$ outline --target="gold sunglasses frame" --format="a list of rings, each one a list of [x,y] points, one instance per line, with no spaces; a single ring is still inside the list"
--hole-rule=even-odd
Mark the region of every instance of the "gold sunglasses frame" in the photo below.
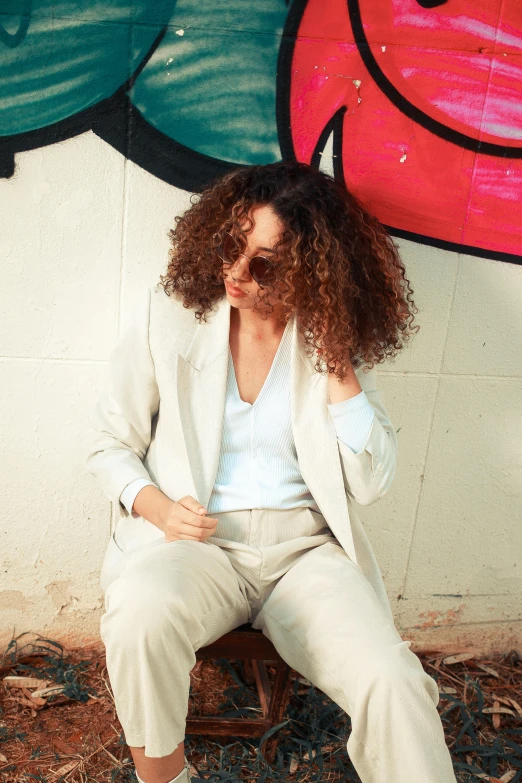
[[[256,278],[252,271],[252,263],[258,258],[267,263],[267,269],[275,268],[273,262],[265,256],[259,254],[249,257],[241,251],[237,255],[241,255],[248,259],[249,263],[249,272],[251,276],[261,288],[266,288],[266,280],[265,285]],[[235,262],[224,258],[224,252],[220,254],[219,249],[223,250],[223,243],[221,240],[215,248],[218,256],[223,263],[231,265]],[[239,248],[239,243],[235,237],[230,232],[226,231],[224,234],[228,235]],[[213,238],[222,240],[219,234],[215,234]]]

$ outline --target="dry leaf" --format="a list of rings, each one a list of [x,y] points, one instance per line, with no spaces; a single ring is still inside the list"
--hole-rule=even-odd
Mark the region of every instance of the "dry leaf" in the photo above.
[[[66,764],[59,769],[53,772],[54,775],[60,776],[66,774],[71,771],[80,764],[80,761],[71,761]]]
[[[7,762],[8,760],[6,756],[4,754],[0,753],[0,761],[3,762]]]
[[[476,662],[476,666],[485,672],[497,678],[499,678],[499,674],[493,669],[490,667],[480,663]]]
[[[483,713],[491,714],[495,715],[496,714],[506,714],[514,716],[516,714],[510,709],[505,707],[501,707],[498,702],[495,702],[493,707],[489,708],[484,708]]]
[[[492,720],[494,727],[498,730],[500,727],[501,722],[499,713],[508,709],[509,708],[501,707],[498,701],[495,701],[493,707],[494,711]]]
[[[51,685],[53,686],[43,688],[35,691],[31,694],[32,698],[35,698],[49,696],[54,693],[59,693],[64,691],[66,686],[64,685]]]
[[[24,697],[25,698],[18,698],[14,700],[18,702],[18,703],[24,706],[27,706],[34,710],[35,706],[34,702]]]
[[[24,686],[15,686],[19,687],[22,693],[27,699],[22,702],[18,697],[18,701],[25,704],[26,706],[30,706],[33,708],[40,707],[46,704],[46,700],[42,699],[33,699],[33,693]]]
[[[3,682],[9,687],[27,688],[36,687],[46,687],[49,681],[31,677],[10,675],[3,678]]]
[[[461,654],[451,655],[443,658],[442,664],[449,665],[462,662],[473,659],[476,655],[473,653],[459,653]]]
[[[66,742],[58,738],[54,738],[52,741],[53,745],[62,753],[72,755],[76,755],[77,751],[70,745]]]
[[[511,770],[507,772],[500,778],[501,783],[510,783],[510,781],[514,778],[516,774],[516,770]]]
[[[439,688],[439,692],[441,695],[446,694],[457,694],[457,689],[453,687],[444,685],[440,685]]]
[[[292,774],[297,770],[298,766],[298,758],[296,753],[292,753],[291,756],[290,766],[289,770],[290,774]]]
[[[42,707],[47,704],[47,700],[42,698],[36,697],[36,699],[32,693],[31,695],[31,699],[35,708],[38,707]]]
[[[511,706],[511,700],[509,697],[505,697],[499,696],[496,694],[492,692],[491,695],[494,701],[497,701]]]
[[[521,718],[522,718],[522,708],[518,702],[511,698],[509,698],[509,700],[516,711]]]
[[[514,700],[513,698],[509,697],[502,697],[492,692],[492,697],[497,701],[514,707],[519,716],[522,718],[522,708],[519,703]]]

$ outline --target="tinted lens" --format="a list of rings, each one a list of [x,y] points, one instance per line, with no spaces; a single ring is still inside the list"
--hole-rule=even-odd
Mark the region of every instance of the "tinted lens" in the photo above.
[[[233,264],[238,257],[242,250],[243,245],[234,237],[230,233],[226,232],[220,237],[216,236],[216,251],[219,258],[227,265]],[[275,274],[274,267],[268,259],[262,256],[256,256],[250,259],[249,266],[250,273],[255,281],[261,285],[270,285],[275,279]]]
[[[220,242],[217,247],[217,251],[218,255],[223,262],[229,264],[233,263],[237,257],[240,251],[240,245],[234,237],[227,232],[222,237]]]
[[[273,283],[275,278],[274,269],[271,263],[265,257],[259,256],[255,256],[250,261],[250,272],[255,281],[259,284],[267,285]]]

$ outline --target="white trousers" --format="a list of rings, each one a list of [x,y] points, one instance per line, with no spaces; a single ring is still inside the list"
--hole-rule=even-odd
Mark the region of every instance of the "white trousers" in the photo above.
[[[191,671],[196,662],[195,651],[247,621],[263,631],[286,662],[326,694],[351,717],[352,729],[346,748],[362,783],[456,783],[438,712],[438,687],[390,621],[369,582],[336,540],[322,515],[306,507],[287,509],[252,509],[211,514],[219,520],[216,535],[203,542],[182,540],[166,543],[164,539],[124,552],[112,538],[100,578],[105,594],[105,611],[99,625],[117,712],[128,746],[144,746],[147,757],[161,757],[169,754],[184,740]]]

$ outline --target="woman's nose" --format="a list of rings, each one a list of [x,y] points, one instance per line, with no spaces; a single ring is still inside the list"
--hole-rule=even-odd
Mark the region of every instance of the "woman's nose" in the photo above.
[[[247,280],[251,279],[249,268],[249,259],[241,253],[232,266],[231,271],[236,277],[240,275],[243,279],[245,276]]]

